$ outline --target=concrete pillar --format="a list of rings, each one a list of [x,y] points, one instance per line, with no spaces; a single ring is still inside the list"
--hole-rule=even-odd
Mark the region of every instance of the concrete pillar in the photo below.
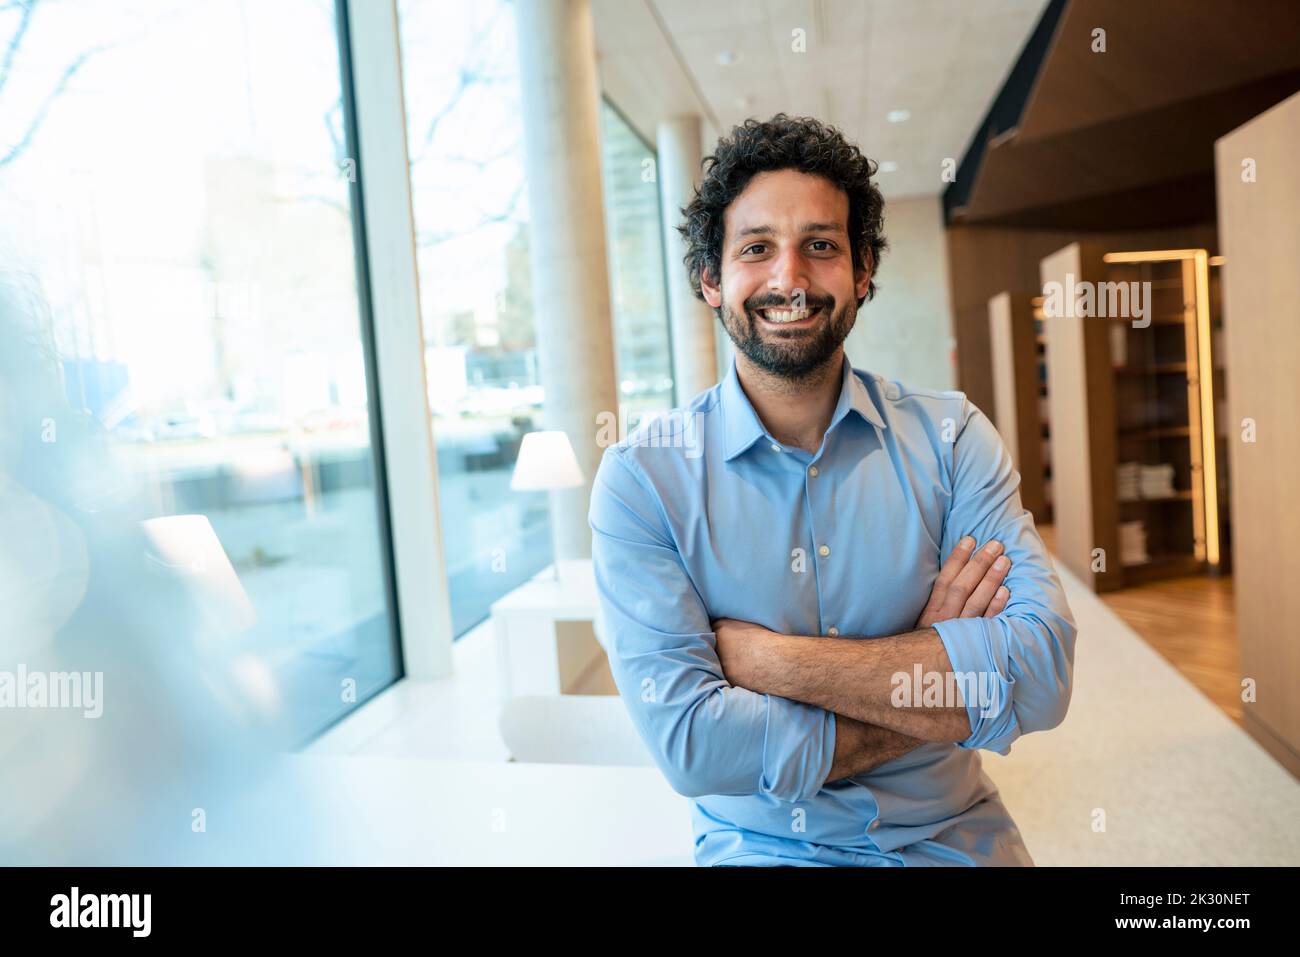
[[[569,437],[587,482],[583,487],[550,493],[553,538],[557,560],[590,557],[591,534],[587,519],[591,486],[603,449],[596,444],[598,414],[618,412],[618,405],[604,226],[595,41],[589,0],[516,0],[528,192],[531,213],[530,250],[546,428],[563,430]]]
[[[695,394],[717,383],[718,355],[715,340],[715,326],[719,323],[712,310],[694,296],[687,281],[683,260],[686,250],[685,240],[677,230],[684,218],[681,211],[691,200],[701,174],[700,165],[702,158],[700,117],[693,115],[683,115],[660,121],[657,130],[657,168],[660,193],[666,268],[668,273],[668,295],[676,404],[685,405]]]

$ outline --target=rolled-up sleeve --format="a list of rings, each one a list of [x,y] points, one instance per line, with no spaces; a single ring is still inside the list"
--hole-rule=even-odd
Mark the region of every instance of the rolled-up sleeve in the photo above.
[[[1073,656],[1077,630],[1060,582],[1030,514],[1021,506],[1018,476],[1007,449],[988,417],[966,400],[952,453],[952,490],[940,553],[948,556],[961,536],[972,535],[981,544],[994,538],[1002,543],[1013,565],[1005,583],[1011,593],[1007,607],[997,617],[956,619],[935,624],[959,681],[964,675],[978,692],[974,699],[965,694],[972,734],[957,746],[1009,753],[1011,743],[1022,734],[1054,728],[1064,720],[1071,699]]]
[[[604,637],[613,676],[634,724],[671,786],[685,796],[767,794],[788,803],[808,799],[818,792],[830,771],[834,753],[835,725],[833,712],[782,698],[730,686],[721,668],[707,608],[685,569],[654,487],[635,462],[626,460],[622,448],[607,449],[594,483],[589,518],[593,533],[593,562],[600,599]]]

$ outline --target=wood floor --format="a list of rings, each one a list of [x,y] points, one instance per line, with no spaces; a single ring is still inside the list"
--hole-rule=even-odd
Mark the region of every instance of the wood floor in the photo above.
[[[1232,577],[1199,575],[1170,579],[1103,594],[1099,596],[1130,627],[1239,725],[1242,721],[1241,680]],[[1054,548],[1054,531],[1049,524],[1037,527],[1049,549]]]

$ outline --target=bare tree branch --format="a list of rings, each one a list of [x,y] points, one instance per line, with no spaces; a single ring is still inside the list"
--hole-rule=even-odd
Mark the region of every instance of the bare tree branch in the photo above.
[[[9,43],[3,60],[0,64],[0,92],[4,89],[10,75],[15,57],[29,26],[36,4],[36,0],[29,0],[15,4],[22,12],[20,21],[14,34]]]
[[[506,8],[506,4],[498,4],[486,23],[476,30],[468,45],[468,52],[464,63],[458,70],[456,87],[449,95],[441,108],[437,110],[427,122],[423,139],[418,154],[411,159],[413,165],[422,161],[432,146],[440,123],[455,110],[466,90],[474,84],[490,84],[500,82],[502,78],[488,73],[482,65],[482,49],[487,39],[492,33],[498,19]]]
[[[502,211],[482,216],[470,229],[437,232],[429,231],[421,231],[417,233],[417,245],[422,248],[430,248],[473,231],[489,224],[515,221],[517,217],[517,208],[523,192],[523,184],[519,183],[516,187]]]
[[[461,155],[446,155],[441,158],[445,161],[475,166],[481,170],[494,163],[518,154],[521,144],[516,140],[506,148],[490,156],[484,157],[472,157]]]
[[[29,146],[46,117],[54,101],[62,94],[73,77],[92,57],[109,48],[109,46],[100,46],[80,54],[65,70],[55,88],[45,99],[30,123],[22,138],[0,157],[0,167],[4,167],[15,159]]]
[[[342,119],[342,103],[341,98],[333,103],[322,117],[333,147],[335,160],[340,161],[347,158],[345,142],[343,132],[337,124]]]

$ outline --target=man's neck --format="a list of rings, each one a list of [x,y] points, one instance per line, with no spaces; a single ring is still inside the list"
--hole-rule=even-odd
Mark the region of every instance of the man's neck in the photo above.
[[[793,380],[774,375],[754,365],[740,353],[736,357],[737,375],[742,388],[762,423],[778,442],[815,452],[819,449],[834,412],[842,387],[843,352],[842,347],[820,368],[797,380]]]

